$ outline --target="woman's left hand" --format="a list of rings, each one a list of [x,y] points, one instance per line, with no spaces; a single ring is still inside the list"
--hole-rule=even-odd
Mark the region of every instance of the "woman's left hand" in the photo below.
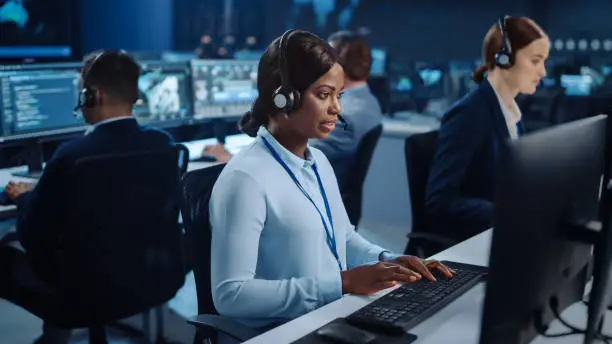
[[[409,255],[405,255],[396,258],[388,262],[397,264],[415,271],[431,281],[436,281],[436,279],[433,275],[431,271],[436,270],[440,271],[444,275],[449,278],[453,277],[456,273],[456,272],[443,264],[436,260],[424,260],[418,257]]]

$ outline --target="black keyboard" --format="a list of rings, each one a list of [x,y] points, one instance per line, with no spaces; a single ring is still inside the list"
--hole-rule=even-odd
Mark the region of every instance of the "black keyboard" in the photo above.
[[[350,323],[356,326],[373,331],[389,333],[404,333],[417,325],[466,292],[485,278],[488,268],[485,267],[446,261],[441,262],[457,272],[453,278],[448,278],[436,271],[432,273],[437,278],[436,282],[429,281],[424,276],[421,280],[411,283],[407,283],[351,314],[345,319]]]

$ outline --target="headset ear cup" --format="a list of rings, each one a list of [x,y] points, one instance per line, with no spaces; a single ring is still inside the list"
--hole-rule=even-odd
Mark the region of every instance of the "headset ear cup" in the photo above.
[[[84,100],[85,98],[84,106],[87,108],[92,108],[96,106],[97,104],[98,99],[97,98],[97,94],[96,90],[90,88],[86,88],[83,90],[84,94]]]
[[[281,85],[273,94],[273,103],[275,107],[278,111],[285,111],[289,102],[289,100],[282,87]]]
[[[292,101],[292,105],[291,110],[295,110],[300,107],[301,101],[301,94],[298,90],[294,90],[292,93],[293,97]]]
[[[510,54],[509,54],[505,51],[499,51],[495,56],[495,62],[497,66],[503,69],[507,69],[511,67],[512,65],[512,59]]]

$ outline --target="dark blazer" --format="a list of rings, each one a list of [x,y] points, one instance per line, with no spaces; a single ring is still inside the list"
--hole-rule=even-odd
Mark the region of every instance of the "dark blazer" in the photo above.
[[[56,151],[54,155],[47,163],[43,174],[33,191],[25,193],[17,198],[16,203],[18,207],[17,230],[22,245],[35,261],[44,264],[57,247],[58,240],[63,224],[63,215],[67,210],[62,201],[63,191],[67,189],[70,183],[69,174],[71,169],[78,159],[99,155],[126,153],[163,148],[174,144],[170,135],[162,131],[150,128],[141,127],[134,118],[126,118],[107,123],[99,124],[94,131],[85,136],[70,141],[60,146]],[[94,194],[91,200],[95,200]]]
[[[489,82],[485,79],[476,89],[457,102],[443,117],[437,143],[436,151],[430,172],[426,194],[426,208],[433,231],[463,240],[493,226],[494,175],[499,163],[499,149],[502,142],[510,138],[506,122],[496,94]]]

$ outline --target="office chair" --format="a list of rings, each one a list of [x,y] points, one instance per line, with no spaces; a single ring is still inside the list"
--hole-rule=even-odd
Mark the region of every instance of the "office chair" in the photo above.
[[[70,211],[63,213],[61,247],[55,253],[55,283],[50,286],[41,281],[28,287],[28,296],[16,303],[56,327],[70,329],[88,327],[90,343],[107,343],[104,326],[116,323],[120,319],[145,312],[148,320],[148,311],[169,301],[184,283],[184,269],[180,243],[181,233],[178,224],[177,186],[188,164],[188,152],[182,145],[161,150],[91,157],[79,159],[71,169],[71,186],[62,197],[62,202],[68,202]],[[157,342],[164,342],[161,312],[158,311]],[[149,334],[145,328],[145,338]]]
[[[406,165],[412,212],[412,229],[408,236],[409,240],[404,253],[425,258],[454,245],[457,241],[438,233],[432,233],[429,223],[425,206],[426,198],[426,191],[430,170],[435,152],[438,130],[434,130],[426,133],[413,134],[405,139],[405,151]]]
[[[341,196],[349,218],[352,224],[357,228],[362,214],[362,207],[363,185],[368,171],[375,147],[382,133],[383,125],[379,124],[368,132],[362,139],[358,147],[355,159],[352,166],[347,171],[340,182],[340,186]]]
[[[210,277],[211,271],[210,249],[211,241],[211,226],[209,220],[209,203],[213,187],[225,164],[219,164],[211,167],[189,172],[182,181],[180,188],[181,192],[180,207],[186,233],[195,244],[189,246],[194,250],[192,254],[193,260],[193,268],[197,291],[198,307],[198,316],[188,319],[188,322],[197,328],[193,344],[199,344],[203,342],[214,343],[219,331],[224,333],[240,341],[245,341],[259,334],[257,331],[230,318],[218,315],[212,299],[212,289]]]

